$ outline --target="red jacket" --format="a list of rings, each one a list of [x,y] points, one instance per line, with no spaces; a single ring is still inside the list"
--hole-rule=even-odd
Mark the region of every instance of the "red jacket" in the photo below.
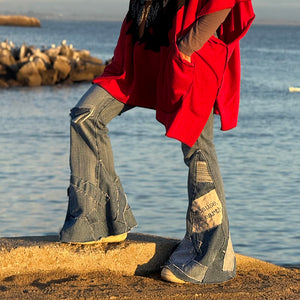
[[[130,105],[156,109],[156,119],[166,126],[166,135],[179,140],[187,145],[192,146],[200,135],[209,117],[211,110],[215,107],[215,112],[221,116],[221,130],[228,130],[236,126],[238,117],[240,90],[240,64],[239,41],[246,33],[254,18],[253,8],[250,0],[189,0],[187,5],[177,7],[172,17],[169,13],[169,27],[166,19],[149,30],[144,40],[137,40],[134,31],[133,21],[127,16],[123,23],[118,41],[111,64],[106,67],[104,73],[93,81],[105,89],[114,97],[120,101]],[[219,38],[212,36],[201,49],[193,53],[191,63],[182,60],[176,42],[180,36],[184,35],[191,27],[196,19],[202,16],[226,8],[232,8],[231,12],[219,29],[218,34]]]

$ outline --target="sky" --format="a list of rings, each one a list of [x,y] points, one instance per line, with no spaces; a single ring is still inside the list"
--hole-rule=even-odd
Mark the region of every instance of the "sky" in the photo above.
[[[113,20],[120,20],[125,16],[128,6],[129,0],[0,0],[0,14],[24,14],[37,17],[41,19],[52,18],[68,19]],[[300,24],[300,0],[253,0],[253,4],[256,15],[256,23],[279,24]]]

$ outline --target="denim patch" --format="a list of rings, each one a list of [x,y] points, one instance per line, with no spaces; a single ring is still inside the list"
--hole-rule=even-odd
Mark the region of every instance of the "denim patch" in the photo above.
[[[227,248],[225,254],[223,266],[223,271],[230,272],[231,272],[234,270],[235,266],[235,255],[232,244],[231,238],[230,234],[229,236]]]
[[[196,181],[199,182],[207,182],[212,183],[213,181],[209,171],[207,167],[207,166],[206,162],[202,161],[197,161],[196,170]]]
[[[222,208],[222,204],[217,194],[215,188],[213,190],[197,199],[192,202],[191,209],[191,216],[193,228],[193,232],[198,233],[204,232],[213,228],[221,224],[223,217]]]
[[[203,265],[195,260],[197,253],[194,248],[191,239],[183,239],[178,246],[171,256],[169,260],[166,265],[173,273],[177,277],[183,280],[191,282],[201,282],[206,274],[208,267]]]

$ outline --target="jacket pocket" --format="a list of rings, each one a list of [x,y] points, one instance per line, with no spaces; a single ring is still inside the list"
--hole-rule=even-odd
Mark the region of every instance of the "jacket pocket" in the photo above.
[[[174,44],[169,47],[168,52],[166,52],[166,58],[164,62],[161,67],[157,80],[157,108],[165,112],[170,113],[174,112],[181,106],[182,102],[191,89],[193,83],[194,77],[195,65],[189,62],[182,59],[179,51],[176,44]]]
[[[195,70],[195,80],[196,84],[194,90],[195,94],[197,97],[191,100],[189,107],[196,115],[202,115],[206,110],[205,106],[212,107],[216,100],[218,95],[219,89],[222,84],[223,79],[226,65],[227,57],[227,47],[222,41],[218,39],[213,35],[203,46],[200,50],[194,52],[193,58],[196,67]]]

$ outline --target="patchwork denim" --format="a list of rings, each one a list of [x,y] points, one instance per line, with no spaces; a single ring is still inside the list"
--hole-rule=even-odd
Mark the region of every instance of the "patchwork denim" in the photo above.
[[[68,190],[69,200],[67,213],[64,225],[60,233],[60,240],[64,242],[83,242],[99,240],[103,237],[122,234],[129,231],[136,226],[136,222],[129,206],[119,178],[115,171],[111,146],[106,125],[114,118],[131,108],[116,100],[102,88],[94,84],[71,111],[71,136],[70,166],[71,170],[70,185]],[[184,160],[189,169],[188,182],[188,192],[189,204],[186,217],[186,234],[165,265],[176,277],[185,281],[196,283],[208,283],[225,281],[235,276],[235,257],[231,242],[222,179],[218,166],[217,157],[213,141],[213,115],[212,113],[200,137],[192,148],[182,144]]]
[[[189,167],[188,186],[189,204],[186,219],[186,234],[184,239],[180,243],[171,256],[164,267],[170,269],[173,274],[178,278],[185,281],[195,283],[209,283],[222,282],[230,279],[235,276],[235,257],[230,237],[228,218],[226,208],[225,197],[222,179],[218,165],[217,157],[213,141],[213,115],[212,113],[201,135],[193,147],[191,148],[183,144],[182,149],[184,156],[185,163]]]
[[[99,240],[102,237],[121,234],[129,231],[136,226],[136,222],[129,206],[119,178],[116,173],[114,167],[113,155],[106,125],[114,118],[114,117],[131,108],[116,100],[104,90],[97,85],[93,85],[71,111],[70,154],[70,166],[71,172],[70,185],[68,191],[69,201],[67,213],[64,225],[60,233],[60,240],[64,242],[83,242]]]

